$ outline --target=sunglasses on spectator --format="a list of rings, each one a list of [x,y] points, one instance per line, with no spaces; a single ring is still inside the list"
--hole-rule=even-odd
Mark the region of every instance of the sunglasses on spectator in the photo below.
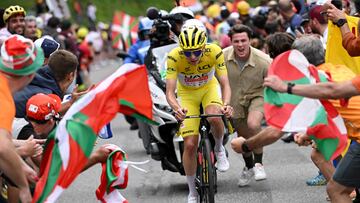
[[[185,56],[189,58],[190,56],[191,58],[192,53],[195,57],[199,57],[202,53],[202,50],[197,50],[195,51],[183,51]]]

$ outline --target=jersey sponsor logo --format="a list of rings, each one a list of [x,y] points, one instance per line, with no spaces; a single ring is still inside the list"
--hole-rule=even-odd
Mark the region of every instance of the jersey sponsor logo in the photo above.
[[[222,51],[220,52],[216,55],[216,59],[217,59],[224,53]]]
[[[185,75],[192,75],[196,73],[192,72],[180,72],[180,74]]]
[[[168,56],[167,58],[175,62],[177,62],[177,60],[173,57],[169,55]]]
[[[201,72],[205,70],[209,69],[212,67],[208,64],[207,64],[203,66],[199,66],[198,69],[198,71]]]
[[[211,49],[209,48],[205,48],[204,50],[204,54],[205,53],[211,52]]]
[[[193,133],[195,131],[193,130],[187,130],[189,131],[184,131],[182,132],[183,136],[185,134]]]
[[[167,71],[168,73],[175,72],[176,72],[176,69],[171,67],[167,67]]]
[[[185,82],[186,83],[192,83],[196,82],[207,81],[209,77],[207,74],[204,74],[200,75],[194,75],[186,76],[186,74],[184,80]]]
[[[220,69],[225,69],[226,67],[225,66],[225,62],[224,62],[217,64],[217,68]]]

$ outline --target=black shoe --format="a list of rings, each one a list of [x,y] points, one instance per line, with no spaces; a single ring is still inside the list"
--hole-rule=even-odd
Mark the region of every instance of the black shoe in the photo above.
[[[280,139],[282,140],[286,143],[294,142],[294,134],[291,134],[283,138]]]

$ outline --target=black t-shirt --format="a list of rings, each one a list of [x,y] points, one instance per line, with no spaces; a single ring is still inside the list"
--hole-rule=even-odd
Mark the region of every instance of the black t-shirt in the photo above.
[[[32,135],[34,135],[35,138],[35,134],[33,126],[30,123],[26,125],[21,129],[17,138],[17,139],[22,140],[26,140]]]

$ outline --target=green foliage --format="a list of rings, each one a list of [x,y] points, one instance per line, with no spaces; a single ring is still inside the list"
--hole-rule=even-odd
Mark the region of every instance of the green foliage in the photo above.
[[[97,8],[97,20],[100,21],[107,22],[107,23],[111,22],[114,11],[119,10],[124,11],[130,15],[135,16],[145,16],[147,8],[152,6],[169,11],[174,7],[176,1],[170,0],[78,0],[81,4],[83,12],[84,19],[86,19],[86,7],[89,2],[91,2],[95,4]],[[19,5],[24,7],[29,14],[35,14],[35,0],[0,0],[0,8],[5,8],[11,5]],[[73,4],[75,0],[67,0],[70,9],[73,17],[74,15]],[[253,6],[257,6],[260,0],[249,0],[248,2]],[[203,2],[208,0],[200,0]]]
[[[91,2],[95,4],[97,8],[97,21],[110,22],[112,21],[113,13],[117,10],[124,11],[130,15],[135,16],[145,16],[147,8],[152,6],[169,11],[175,6],[175,1],[167,0],[78,0],[81,4],[84,18],[86,18],[86,7],[89,2]],[[0,8],[5,8],[11,5],[18,5],[23,6],[28,13],[35,13],[35,0],[0,0]],[[74,11],[73,6],[74,0],[69,0],[67,1],[73,17],[74,17]]]

